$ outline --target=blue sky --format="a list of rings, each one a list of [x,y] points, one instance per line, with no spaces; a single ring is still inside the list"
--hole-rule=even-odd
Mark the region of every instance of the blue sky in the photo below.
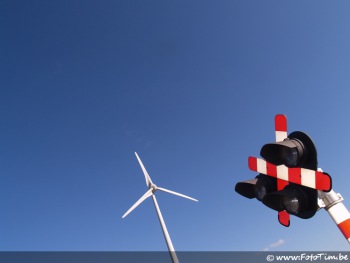
[[[184,251],[349,250],[348,244],[326,211],[322,210],[309,220],[292,217],[289,229],[279,225],[276,212],[264,206],[259,201],[246,199],[234,192],[235,183],[257,176],[247,166],[248,155],[259,156],[261,145],[274,141],[274,115],[280,113],[287,114],[289,132],[300,130],[309,134],[317,145],[319,166],[333,177],[333,189],[344,197],[344,204],[350,209],[349,179],[350,81],[350,30],[349,1],[307,1],[85,1],[5,1],[0,2],[0,147],[0,250],[57,251],[152,251],[167,250],[152,201],[148,199],[122,221],[121,216],[147,189],[134,152],[138,153],[153,181],[157,185],[200,199],[197,203],[157,191],[157,198],[176,250]]]

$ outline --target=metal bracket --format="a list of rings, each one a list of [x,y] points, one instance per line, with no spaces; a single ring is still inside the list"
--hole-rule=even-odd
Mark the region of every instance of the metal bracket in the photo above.
[[[335,193],[332,189],[330,192],[318,191],[318,201],[317,199],[318,205],[318,209],[324,208],[327,210],[334,205],[344,200],[342,196],[338,193]]]

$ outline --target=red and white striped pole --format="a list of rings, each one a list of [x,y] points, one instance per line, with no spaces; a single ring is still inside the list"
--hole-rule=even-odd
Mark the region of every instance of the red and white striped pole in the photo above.
[[[319,205],[322,209],[323,206],[325,209],[329,214],[337,225],[339,229],[350,244],[350,214],[349,212],[343,203],[342,204],[343,198],[332,190],[328,192],[319,191],[319,198],[322,200],[323,204]]]
[[[285,115],[281,114],[277,114],[275,117],[275,134],[276,142],[279,142],[284,140],[288,137],[287,130],[287,119]],[[280,223],[284,226],[288,227],[290,224],[290,214],[285,210],[278,212],[278,219]],[[277,190],[279,191],[284,189],[289,183],[288,181],[282,180],[277,178]]]

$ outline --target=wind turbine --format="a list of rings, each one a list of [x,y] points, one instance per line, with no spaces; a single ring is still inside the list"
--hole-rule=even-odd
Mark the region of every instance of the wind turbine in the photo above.
[[[121,217],[124,218],[146,199],[151,196],[153,200],[156,210],[163,232],[169,252],[173,263],[177,263],[179,262],[173,245],[169,234],[162,215],[156,198],[154,193],[158,190],[172,194],[192,200],[198,202],[198,200],[182,194],[157,186],[153,183],[142,162],[137,153],[135,151],[135,154],[141,167],[145,177],[146,183],[146,184],[149,189],[127,212]]]

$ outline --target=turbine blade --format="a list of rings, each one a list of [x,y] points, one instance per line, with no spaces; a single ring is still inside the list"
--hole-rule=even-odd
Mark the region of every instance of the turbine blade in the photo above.
[[[126,217],[129,213],[133,211],[136,207],[146,199],[152,195],[153,194],[152,191],[154,189],[150,188],[134,205],[122,216],[122,218]]]
[[[157,190],[158,190],[172,194],[182,197],[189,199],[193,201],[199,202],[198,201],[198,200],[193,198],[180,193],[175,192],[164,188],[158,187],[157,186]]]
[[[135,154],[141,167],[145,177],[147,187],[148,185],[149,187],[152,183],[153,185],[153,183],[142,162],[137,153],[135,151]]]

